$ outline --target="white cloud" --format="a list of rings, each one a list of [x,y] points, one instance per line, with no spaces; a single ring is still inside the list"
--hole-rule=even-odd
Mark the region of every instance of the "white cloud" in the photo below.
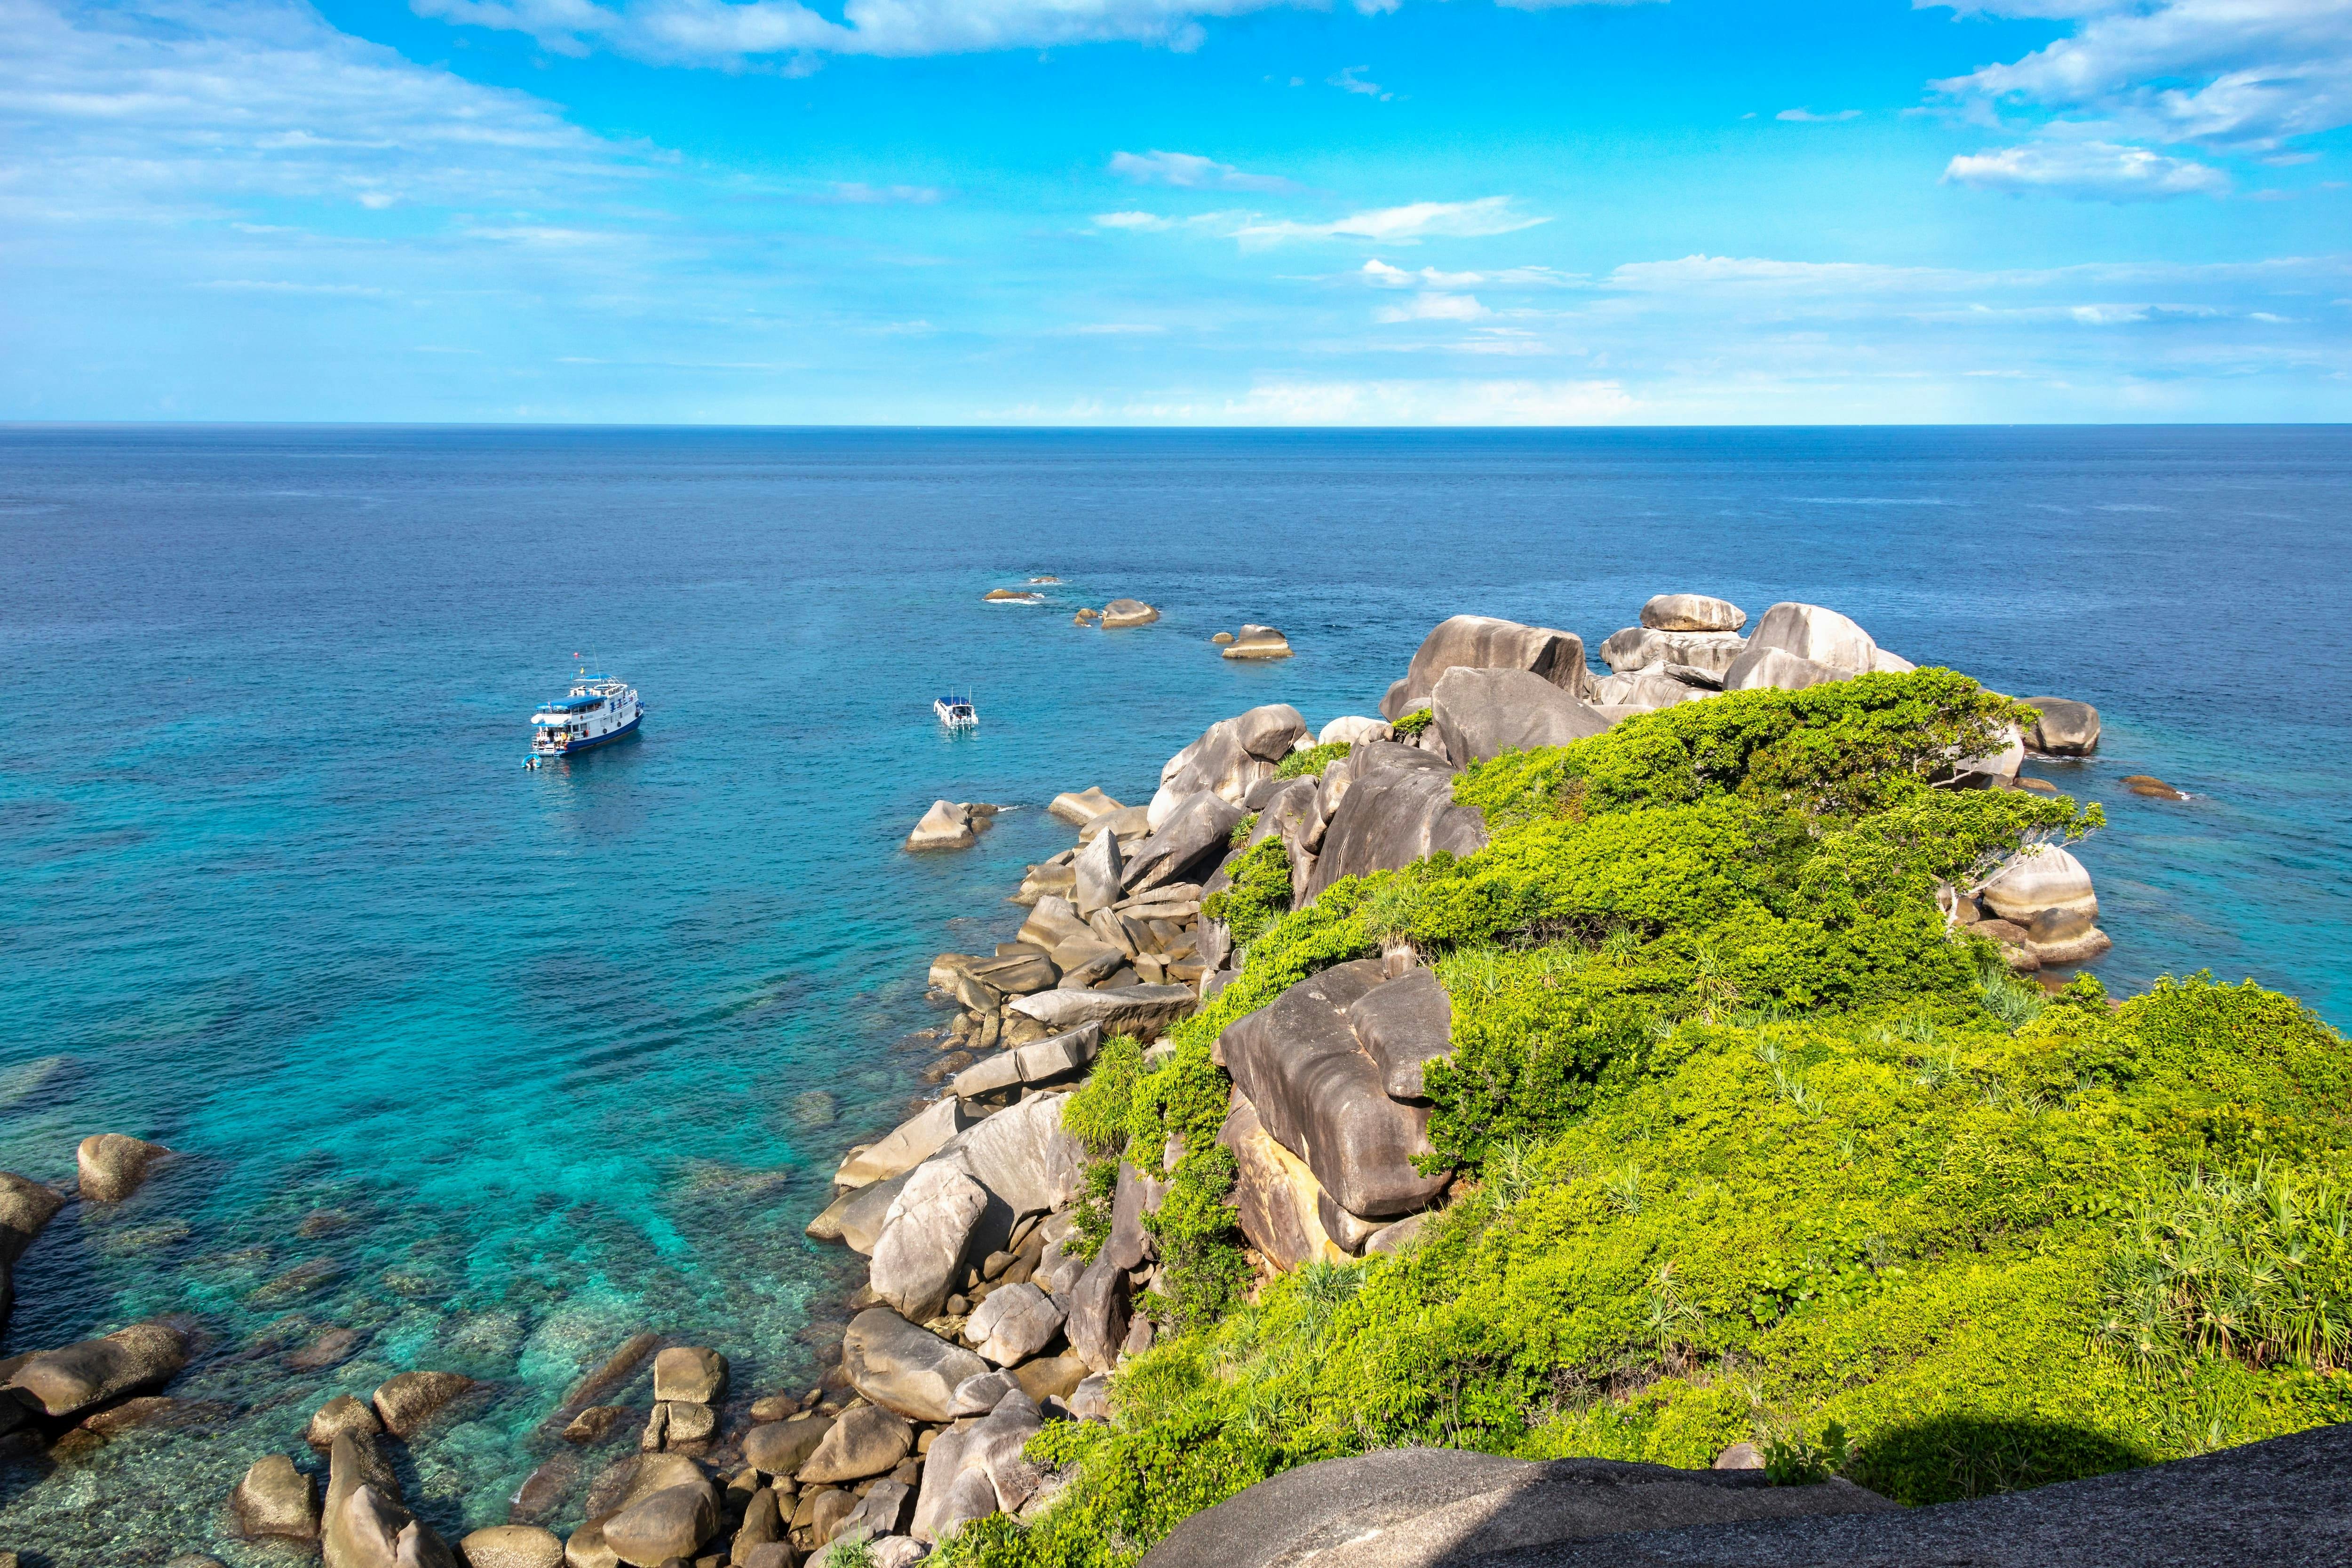
[[[1832,112],[1818,113],[1807,108],[1799,107],[1780,111],[1775,117],[1780,121],[1801,123],[1826,123],[1845,121],[1859,118],[1863,111],[1857,109],[1849,109]]]
[[[172,221],[233,214],[237,204],[258,199],[307,201],[377,211],[396,203],[514,204],[628,178],[645,152],[601,141],[567,123],[551,106],[521,93],[477,85],[337,31],[296,0],[152,0],[112,6],[0,0],[0,210],[20,221]]]
[[[2045,141],[1952,158],[1944,174],[1945,181],[1982,189],[2016,192],[2041,191],[2072,197],[2114,202],[2156,200],[2191,194],[2221,194],[2230,188],[2229,175],[2211,166],[2138,148],[2103,141]]]
[[[1432,237],[1483,237],[1518,231],[1549,221],[1543,217],[1525,217],[1513,209],[1513,197],[1496,196],[1458,203],[1423,202],[1360,213],[1326,224],[1305,224],[1288,220],[1253,223],[1239,229],[1236,235],[1246,244],[1269,244],[1305,239],[1358,238],[1394,244],[1409,244]]]
[[[2074,21],[2074,34],[2016,60],[1935,83],[1944,93],[1995,110],[2003,105],[2033,105],[2111,136],[2260,151],[2352,122],[2352,4],[2345,0],[1986,0],[1952,9]]]
[[[1492,313],[1473,296],[1438,293],[1423,293],[1404,305],[1381,308],[1375,315],[1375,320],[1386,324],[1423,321],[1476,321]]]
[[[1139,211],[1120,211],[1094,215],[1092,221],[1099,228],[1139,232],[1159,232],[1176,226],[1174,221],[1148,212]]]
[[[1448,272],[1431,267],[1407,271],[1374,258],[1366,262],[1357,276],[1373,287],[1391,288],[1463,289],[1480,287],[1575,287],[1584,279],[1547,267],[1521,267],[1474,272]]]
[[[1180,188],[1286,192],[1298,189],[1293,183],[1281,177],[1249,173],[1201,155],[1154,150],[1143,154],[1116,152],[1108,163],[1109,172],[1145,183],[1158,183]]]
[[[1326,79],[1326,84],[1349,93],[1370,97],[1381,101],[1391,101],[1394,95],[1378,84],[1362,78],[1360,73],[1370,68],[1365,65],[1347,67]]]
[[[942,200],[947,193],[936,187],[898,184],[878,186],[860,182],[837,182],[831,184],[825,193],[812,199],[824,203],[856,205],[893,204],[933,204]]]

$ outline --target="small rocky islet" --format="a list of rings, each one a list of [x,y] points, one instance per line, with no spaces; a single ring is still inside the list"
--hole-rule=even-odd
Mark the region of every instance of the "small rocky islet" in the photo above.
[[[567,1443],[517,1493],[513,1521],[447,1542],[404,1504],[396,1456],[473,1396],[470,1378],[423,1368],[320,1405],[303,1433],[310,1453],[257,1455],[222,1508],[239,1538],[316,1547],[330,1568],[415,1565],[747,1568],[916,1562],[959,1528],[997,1513],[1032,1521],[1051,1508],[1071,1477],[1026,1454],[1048,1422],[1109,1420],[1118,1367],[1154,1343],[1170,1286],[1148,1218],[1169,1197],[1158,1173],[1121,1159],[1108,1191],[1089,1194],[1090,1151],[1064,1123],[1064,1108],[1111,1040],[1140,1041],[1147,1064],[1171,1053],[1162,1032],[1235,981],[1234,874],[1262,843],[1279,841],[1297,906],[1345,879],[1485,847],[1485,821],[1453,797],[1460,770],[1495,757],[1594,737],[1633,716],[1733,691],[1790,690],[1912,668],[1845,617],[1814,605],[1775,604],[1745,636],[1746,614],[1722,600],[1675,593],[1599,646],[1611,674],[1593,675],[1575,633],[1465,614],[1436,626],[1371,715],[1338,717],[1314,732],[1291,706],[1266,705],[1214,724],[1167,760],[1148,802],[1128,805],[1094,785],[1055,797],[1047,810],[1076,831],[1072,847],[1028,868],[1012,900],[1027,913],[992,952],[940,954],[927,977],[933,998],[955,1009],[927,1079],[943,1092],[880,1140],[847,1150],[807,1234],[868,1260],[832,1370],[809,1391],[740,1397],[721,1351],[636,1334],[576,1383],[543,1425]],[[1260,1276],[1406,1248],[1455,1179],[1430,1170],[1423,1071],[1451,1051],[1448,995],[1408,941],[1323,968],[1225,1029],[1213,1056],[1233,1084],[1217,1137],[1239,1171],[1231,1202]],[[0,1426],[16,1445],[59,1444],[165,1385],[189,1359],[188,1325],[154,1321],[0,1363]],[[2107,948],[2088,872],[2063,848],[2029,844],[1969,886],[1938,886],[1946,919],[1992,939],[2017,969],[2078,964]],[[2027,754],[2079,758],[2098,747],[2098,716],[2087,704],[2038,696],[2039,719],[1984,755],[1950,758],[1946,788],[2013,789]],[[121,1202],[171,1150],[107,1133],[78,1150],[80,1200]],[[0,1288],[68,1194],[0,1173]],[[1841,1482],[1809,1504],[1749,1490],[1708,1496],[1709,1519],[1886,1506]],[[908,838],[910,851],[969,846],[1002,808],[939,800]],[[580,1453],[631,1427],[637,1448],[581,1486]],[[613,1402],[650,1371],[650,1408]],[[1744,1443],[1723,1458],[1733,1469],[1759,1462]],[[1246,626],[1233,650],[1281,634]]]

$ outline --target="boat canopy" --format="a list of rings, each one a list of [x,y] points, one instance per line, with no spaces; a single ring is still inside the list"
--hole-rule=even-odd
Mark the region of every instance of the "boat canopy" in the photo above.
[[[601,706],[607,700],[604,695],[574,695],[551,700],[544,706],[542,711],[570,713],[585,711]]]

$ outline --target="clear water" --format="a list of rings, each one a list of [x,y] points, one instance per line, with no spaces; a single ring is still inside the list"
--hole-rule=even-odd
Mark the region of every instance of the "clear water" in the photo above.
[[[640,1326],[721,1347],[743,1396],[809,1384],[851,1275],[799,1234],[841,1149],[895,1118],[927,1060],[924,960],[1009,936],[1020,867],[1069,841],[1037,805],[1088,783],[1139,801],[1166,755],[1220,716],[1287,699],[1315,722],[1371,708],[1430,624],[1485,611],[1605,637],[1660,590],[1830,603],[1916,661],[1952,664],[2003,689],[2093,700],[2107,724],[2098,760],[2040,770],[2108,804],[2114,826],[2082,852],[2101,885],[2113,985],[2198,967],[2261,977],[2352,1021],[2347,698],[2336,663],[2347,586],[2352,431],[2235,429],[1364,434],[0,429],[0,639],[12,711],[0,751],[0,1166],[65,1183],[83,1134],[124,1130],[185,1152],[119,1210],[69,1207],[21,1264],[8,1354],[175,1312],[198,1323],[204,1350],[172,1394],[214,1404],[210,1433],[145,1428],[0,1472],[0,1542],[51,1563],[146,1563],[199,1547],[242,1564],[278,1559],[226,1538],[218,1503],[254,1457],[290,1450],[318,1402],[413,1365],[472,1373],[488,1391],[414,1449],[411,1491],[446,1531],[502,1521],[520,1480],[558,1446],[533,1430],[581,1370]],[[650,706],[643,737],[537,772],[520,768],[530,707],[561,689],[578,653],[638,684]],[[910,857],[898,841],[934,796],[1022,804],[969,853]],[[1205,640],[1245,620],[1282,626],[1299,656],[1271,667],[1226,664]],[[1161,605],[1160,624],[1118,634],[1071,626],[1070,610],[1124,593]],[[362,1335],[353,1358],[324,1373],[290,1372],[287,1353],[337,1324]],[[950,683],[976,690],[980,732],[943,736],[929,704]],[[1045,571],[1065,579],[1045,609],[982,605],[982,592]],[[2158,773],[2194,798],[2159,804],[2114,787],[2125,772]]]

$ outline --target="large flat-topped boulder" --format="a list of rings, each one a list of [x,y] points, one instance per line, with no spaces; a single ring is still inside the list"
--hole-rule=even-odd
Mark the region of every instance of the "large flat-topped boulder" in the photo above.
[[[1727,601],[1696,594],[1674,593],[1655,595],[1645,602],[1639,617],[1641,627],[1666,632],[1738,632],[1747,622],[1746,612]]]
[[[1486,846],[1488,834],[1482,813],[1453,802],[1453,769],[1433,754],[1396,742],[1377,742],[1357,747],[1348,759],[1344,792],[1327,812],[1328,820],[1308,888],[1310,899],[1343,877],[1400,868],[1439,850],[1465,856]]]
[[[1484,616],[1457,615],[1434,627],[1417,650],[1403,678],[1393,684],[1381,704],[1381,716],[1391,721],[1429,706],[1438,680],[1446,671],[1458,667],[1527,671],[1573,695],[1583,695],[1588,680],[1582,640],[1574,633]]]
[[[1633,626],[1612,634],[1596,651],[1616,674],[1626,674],[1671,664],[1700,671],[1718,680],[1748,645],[1748,640],[1730,632],[1676,632]]]
[[[1561,1542],[1699,1524],[1835,1514],[1899,1515],[1897,1505],[1842,1479],[1817,1486],[1774,1487],[1757,1470],[1684,1470],[1658,1465],[1589,1459],[1533,1463],[1447,1449],[1400,1449],[1307,1465],[1265,1480],[1181,1522],[1141,1560],[1140,1568],[1427,1568]],[[1612,1563],[1675,1561],[1637,1557],[1629,1552]]]
[[[1722,677],[1725,691],[1764,689],[1801,690],[1849,678],[1851,674],[1805,658],[1779,647],[1751,647],[1732,663]]]
[[[1239,1090],[1255,1104],[1268,1134],[1303,1159],[1336,1203],[1359,1217],[1394,1217],[1423,1207],[1445,1185],[1445,1176],[1422,1176],[1413,1167],[1413,1158],[1432,1152],[1426,1134],[1427,1110],[1391,1100],[1384,1088],[1382,1070],[1360,1046],[1347,1017],[1349,1007],[1383,981],[1379,960],[1360,960],[1329,968],[1290,988],[1265,1007],[1234,1022],[1220,1036],[1217,1053]]]
[[[1188,986],[1162,984],[1125,987],[1106,990],[1062,988],[1013,999],[1006,1007],[1057,1030],[1071,1030],[1097,1023],[1107,1036],[1155,1030],[1196,1010],[1201,998]]]
[[[1149,813],[1155,829],[1183,797],[1207,789],[1237,807],[1254,785],[1271,776],[1276,766],[1310,734],[1303,717],[1289,704],[1265,705],[1210,726],[1199,738],[1171,757],[1163,768],[1160,788]]]
[[[1434,728],[1454,767],[1460,769],[1509,751],[1563,745],[1599,735],[1609,727],[1609,720],[1583,701],[1528,671],[1458,667],[1446,671],[1435,684],[1431,699]]]

